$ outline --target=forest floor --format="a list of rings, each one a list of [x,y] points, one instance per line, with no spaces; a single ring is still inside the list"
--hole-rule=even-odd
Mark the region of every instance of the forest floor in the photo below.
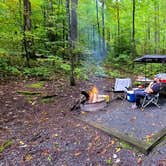
[[[39,81],[34,79],[9,81],[1,81],[0,86],[0,166],[20,166],[24,165],[45,166],[53,165],[60,166],[103,166],[107,165],[120,166],[132,166],[143,165],[150,166],[155,165],[166,166],[166,154],[165,150],[166,145],[166,141],[164,141],[154,148],[152,152],[147,156],[125,143],[85,123],[74,118],[77,115],[69,110],[79,97],[81,90],[88,90],[97,81],[94,79],[84,82],[83,81],[77,82],[76,86],[72,87],[71,88],[65,78],[60,78],[52,81]],[[111,80],[102,78],[96,85],[105,89],[110,87]]]

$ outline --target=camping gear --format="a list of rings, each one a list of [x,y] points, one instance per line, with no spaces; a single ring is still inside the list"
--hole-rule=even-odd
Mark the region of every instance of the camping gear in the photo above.
[[[135,95],[133,90],[129,90],[131,91],[127,91],[127,100],[130,102],[135,102]]]

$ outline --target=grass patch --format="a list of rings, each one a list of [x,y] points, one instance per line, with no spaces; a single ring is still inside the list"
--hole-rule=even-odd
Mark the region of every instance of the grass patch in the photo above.
[[[50,103],[54,102],[55,99],[53,98],[42,98],[41,101],[43,103]]]
[[[44,81],[41,81],[27,85],[25,86],[29,88],[34,88],[39,89],[43,87],[44,85]]]
[[[10,147],[13,143],[13,141],[11,140],[7,140],[9,141],[5,141],[1,146],[0,144],[0,153],[1,153],[6,149]]]
[[[131,145],[123,141],[121,141],[120,144],[121,147],[125,149],[129,149],[132,150],[133,148]]]

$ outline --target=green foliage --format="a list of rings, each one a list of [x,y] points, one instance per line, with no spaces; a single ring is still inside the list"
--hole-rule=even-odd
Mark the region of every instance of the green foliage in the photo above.
[[[24,68],[23,70],[23,74],[27,76],[34,77],[39,77],[48,78],[50,76],[51,72],[48,68],[42,66],[40,67],[28,68]]]
[[[17,67],[18,66],[13,66],[9,65],[9,60],[6,58],[0,58],[0,77],[13,76],[20,76],[21,74],[21,73]]]
[[[138,81],[135,81],[133,84],[137,87],[140,85],[142,85],[142,83]]]
[[[87,80],[88,78],[88,76],[84,68],[79,68],[81,67],[75,69],[75,74],[78,79],[80,79]]]
[[[121,77],[121,75],[118,70],[111,70],[113,69],[107,71],[107,75],[113,78]]]
[[[21,57],[26,53],[23,46],[23,5],[20,5],[18,0],[11,1],[4,1],[0,2],[0,55],[5,55],[2,59],[0,56],[0,77],[13,75],[16,76],[21,76],[23,75],[37,77],[48,77],[55,73],[70,74],[70,62],[69,51],[75,56],[75,73],[77,77],[81,79],[83,78],[87,79],[87,75],[91,74],[100,75],[104,75],[106,71],[101,67],[98,66],[88,57],[91,56],[93,60],[93,53],[86,55],[85,50],[98,51],[98,46],[99,36],[102,36],[102,25],[101,4],[99,4],[99,13],[100,35],[98,32],[96,18],[96,6],[95,1],[81,0],[78,3],[78,28],[79,42],[74,43],[76,47],[74,50],[69,50],[67,39],[68,35],[68,30],[65,1],[51,1],[31,0],[32,12],[31,18],[32,20],[32,29],[30,32],[26,32],[26,36],[33,41],[33,46],[32,48],[36,54],[48,58],[43,60],[30,60],[31,68],[24,68],[25,64],[25,59]],[[132,45],[131,41],[132,27],[132,6],[133,4],[131,0],[119,1],[113,1],[109,0],[105,2],[104,14],[105,18],[105,39],[107,46],[107,57],[104,63],[114,70],[108,70],[106,74],[112,77],[116,77],[120,76],[119,71],[131,71],[133,65],[132,58]],[[137,55],[152,54],[157,53],[162,54],[166,54],[165,43],[165,11],[166,5],[165,1],[161,0],[156,1],[152,0],[146,1],[136,1],[135,30],[136,51]],[[166,68],[161,65],[154,65],[154,67],[147,65],[146,70],[142,65],[134,68],[134,73],[139,75],[146,71],[148,77],[151,77],[157,73],[161,72],[165,72]],[[120,30],[118,35],[118,29],[117,10],[119,7],[120,21]],[[157,31],[160,35],[159,41],[155,42]],[[88,61],[87,65],[81,64],[83,63]],[[146,12],[146,16],[141,14]]]

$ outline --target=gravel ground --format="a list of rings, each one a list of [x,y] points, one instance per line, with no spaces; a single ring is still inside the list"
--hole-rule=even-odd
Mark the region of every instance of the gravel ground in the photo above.
[[[0,83],[0,166],[20,166],[24,165],[45,166],[53,165],[60,166],[98,166],[112,165],[117,166],[133,166],[149,164],[159,164],[164,161],[165,155],[165,143],[155,148],[152,153],[146,156],[124,143],[92,127],[87,124],[73,118],[73,113],[69,111],[79,96],[80,90],[88,90],[90,86],[96,82],[105,89],[107,89],[111,80],[108,80],[103,78],[97,79],[93,82],[78,82],[77,87],[70,87],[66,81],[63,78],[52,81],[44,82],[43,86],[39,88],[28,87],[28,86],[39,81],[33,80],[5,81]],[[17,91],[25,91],[40,92],[40,95],[23,95]],[[50,96],[54,96],[51,99]]]

